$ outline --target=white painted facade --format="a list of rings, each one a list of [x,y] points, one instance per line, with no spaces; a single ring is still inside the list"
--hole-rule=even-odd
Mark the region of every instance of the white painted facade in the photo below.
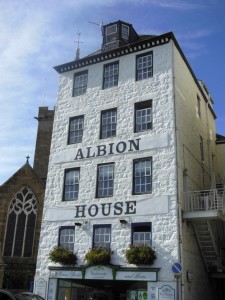
[[[208,187],[208,177],[202,182],[201,169],[192,156],[199,158],[199,134],[203,137],[206,158],[214,153],[215,133],[214,118],[198,86],[173,39],[169,39],[168,42],[154,45],[120,56],[61,73],[59,81],[58,97],[56,106],[46,191],[35,282],[35,289],[48,299],[57,300],[57,279],[62,278],[69,280],[79,280],[82,276],[79,267],[85,265],[84,257],[87,250],[92,247],[93,225],[100,224],[111,224],[111,248],[113,252],[111,263],[126,269],[126,272],[117,271],[116,280],[124,281],[133,276],[146,276],[144,280],[147,284],[148,299],[166,299],[163,293],[166,285],[172,292],[168,299],[214,299],[202,257],[191,225],[182,219],[183,191]],[[148,273],[143,273],[147,267],[130,265],[125,261],[124,252],[131,242],[131,223],[152,222],[152,246],[156,251],[157,257],[153,264],[148,267]],[[83,222],[85,226],[75,227],[75,251],[78,257],[76,270],[56,267],[50,263],[48,256],[52,247],[58,244],[59,227],[64,226],[74,226],[75,221]],[[152,193],[137,195],[132,194],[133,170],[133,160],[140,158],[152,157]],[[114,163],[114,181],[113,196],[106,198],[96,198],[96,186],[97,166],[103,163]],[[146,100],[152,100],[152,129],[134,134],[134,104]],[[65,169],[80,167],[79,195],[76,201],[62,201],[64,186],[64,175]],[[117,108],[117,125],[115,137],[100,140],[100,111]],[[147,79],[136,81],[136,55],[147,53],[153,51],[153,76]],[[68,145],[69,118],[84,114],[84,129],[82,143]],[[119,60],[119,75],[118,86],[102,90],[103,72],[104,64]],[[86,94],[76,97],[72,96],[74,73],[88,70],[88,81]],[[179,261],[183,267],[182,276],[176,281],[171,265]],[[111,210],[108,217],[101,213],[102,205],[111,203]],[[129,140],[139,140],[139,149],[130,151]],[[201,99],[201,118],[197,115],[196,108],[197,94]],[[103,278],[99,279],[100,285],[102,279],[112,280],[110,271],[105,266]],[[76,214],[76,206],[85,205],[85,214]],[[119,215],[115,213],[114,205],[120,201],[122,209]],[[92,279],[92,269],[87,269],[85,279]],[[127,225],[120,224],[121,218],[126,218]],[[110,152],[108,145],[114,143],[114,150]],[[91,155],[87,156],[87,147],[91,147]],[[211,162],[209,158],[205,163],[211,169]],[[84,157],[77,154],[80,148]],[[206,148],[207,140],[210,140],[210,146]],[[187,274],[194,279],[188,281]],[[184,171],[187,177],[183,177]]]

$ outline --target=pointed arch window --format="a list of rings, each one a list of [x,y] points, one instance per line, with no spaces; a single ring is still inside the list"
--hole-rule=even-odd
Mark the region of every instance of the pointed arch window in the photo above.
[[[11,202],[9,206],[8,213],[7,223],[5,236],[3,256],[18,257],[32,257],[35,231],[36,222],[37,214],[37,201],[35,196],[31,190],[27,187],[23,187],[20,191],[16,193]]]

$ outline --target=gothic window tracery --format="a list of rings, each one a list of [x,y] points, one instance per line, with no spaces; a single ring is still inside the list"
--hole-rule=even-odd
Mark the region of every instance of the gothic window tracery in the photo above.
[[[3,256],[18,257],[31,257],[33,252],[33,248],[35,229],[37,214],[37,201],[35,196],[31,190],[27,187],[23,187],[22,189],[15,194],[9,206],[7,222],[5,235],[4,248]]]

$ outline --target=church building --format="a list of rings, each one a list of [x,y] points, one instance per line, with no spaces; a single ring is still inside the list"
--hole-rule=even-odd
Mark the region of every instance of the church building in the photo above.
[[[32,290],[34,279],[40,232],[47,173],[54,113],[54,110],[50,110],[46,107],[40,107],[37,119],[38,123],[34,163],[33,167],[30,166],[28,156],[25,164],[4,183],[0,187],[0,287],[9,289]]]

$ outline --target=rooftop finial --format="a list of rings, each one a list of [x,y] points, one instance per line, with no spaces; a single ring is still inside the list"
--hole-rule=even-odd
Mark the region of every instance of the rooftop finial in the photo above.
[[[29,164],[29,157],[30,159],[29,155],[25,158],[28,160],[25,162]]]
[[[78,34],[78,38],[77,41],[74,42],[77,43],[78,47],[77,45],[76,54],[75,60],[79,60],[80,58],[80,48],[79,47],[80,43],[82,43],[80,40],[81,31],[80,33],[78,29],[77,36]]]

